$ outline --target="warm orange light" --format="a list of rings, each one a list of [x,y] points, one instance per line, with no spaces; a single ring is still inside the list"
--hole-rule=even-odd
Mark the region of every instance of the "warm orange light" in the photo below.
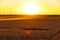
[[[26,31],[26,35],[30,35],[31,33],[31,31]]]

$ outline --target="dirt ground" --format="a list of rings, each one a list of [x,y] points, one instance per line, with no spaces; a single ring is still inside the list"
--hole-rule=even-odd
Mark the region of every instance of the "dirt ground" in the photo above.
[[[51,18],[53,19],[49,18],[51,19],[37,19],[23,20],[14,20],[4,21],[0,21],[0,40],[60,40],[60,19],[55,19]]]

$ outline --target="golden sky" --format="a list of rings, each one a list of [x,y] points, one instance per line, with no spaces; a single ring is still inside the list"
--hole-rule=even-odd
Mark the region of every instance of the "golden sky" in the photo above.
[[[11,14],[17,13],[15,14],[19,13],[18,14],[20,13],[21,14],[24,12],[22,11],[21,10],[22,5],[26,3],[27,2],[32,1],[36,3],[36,5],[37,3],[40,8],[41,6],[41,10],[37,13],[44,14],[56,14],[56,15],[60,14],[60,0],[0,0],[0,14],[8,14],[6,13]]]

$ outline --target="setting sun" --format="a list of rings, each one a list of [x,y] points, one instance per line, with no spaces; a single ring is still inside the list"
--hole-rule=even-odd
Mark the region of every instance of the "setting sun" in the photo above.
[[[30,15],[32,15],[35,14],[33,15],[37,14],[38,10],[39,12],[39,7],[36,3],[32,2],[27,2],[23,5],[22,10],[24,13],[25,14]]]

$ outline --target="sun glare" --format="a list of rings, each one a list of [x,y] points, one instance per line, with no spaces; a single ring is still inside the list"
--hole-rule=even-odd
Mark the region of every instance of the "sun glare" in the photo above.
[[[0,15],[60,15],[60,1],[58,0],[0,0]]]
[[[38,10],[39,12],[39,7],[36,3],[32,2],[29,2],[25,3],[22,7],[22,12],[23,10],[24,14],[31,15],[37,14]]]

